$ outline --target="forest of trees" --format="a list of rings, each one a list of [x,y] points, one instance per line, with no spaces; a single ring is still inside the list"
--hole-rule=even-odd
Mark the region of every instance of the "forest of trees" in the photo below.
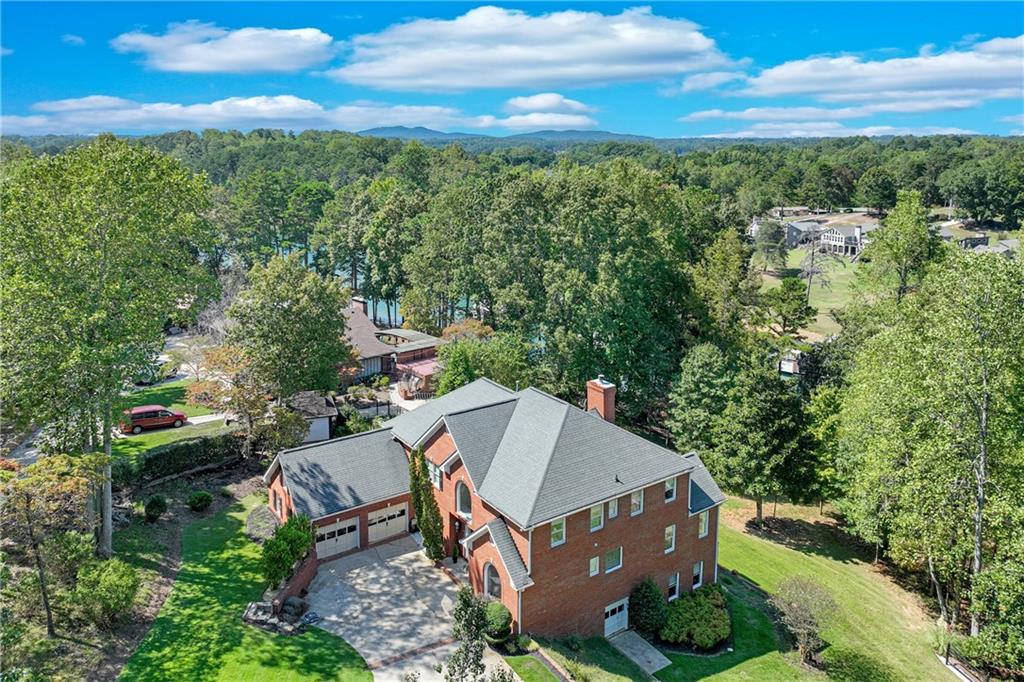
[[[477,152],[340,133],[177,132],[121,142],[107,136],[59,156],[34,158],[30,147],[5,144],[1,180],[9,192],[3,214],[5,303],[3,399],[10,413],[52,401],[62,376],[75,376],[82,420],[109,419],[112,400],[128,368],[142,359],[117,343],[148,344],[167,320],[194,326],[209,307],[229,308],[248,332],[227,334],[233,344],[248,338],[251,370],[284,393],[310,383],[325,389],[327,356],[301,367],[280,359],[344,324],[325,313],[274,316],[276,295],[329,308],[343,300],[342,286],[381,305],[386,321],[437,333],[470,317],[483,324],[444,349],[443,391],[482,375],[519,385],[534,384],[579,404],[585,381],[601,372],[619,385],[620,422],[669,437],[678,451],[697,449],[725,489],[762,503],[780,494],[798,502],[832,501],[852,531],[888,560],[926,577],[942,617],[954,629],[963,628],[979,661],[1022,666],[1024,505],[1024,260],[954,251],[935,242],[928,231],[928,207],[951,204],[966,218],[1004,230],[1017,230],[1024,215],[1024,142],[1010,138],[956,137],[824,140],[812,143],[716,145],[679,154],[654,144],[614,142],[558,148],[500,147]],[[839,315],[840,333],[809,351],[810,369],[798,384],[780,379],[775,362],[812,313],[798,279],[764,295],[744,227],[771,207],[796,203],[825,208],[859,205],[890,213],[865,256],[854,303]],[[148,234],[130,220],[97,241],[88,229],[80,240],[61,239],[61,220],[117,220],[99,195],[77,208],[59,201],[80,186],[107,188],[90,175],[130,178],[118,191],[143,187],[135,201],[162,229]],[[81,354],[69,359],[58,345],[24,346],[18,330],[59,328],[72,313],[64,305],[43,316],[31,297],[44,295],[49,285],[79,301],[89,316],[62,333]],[[109,278],[135,258],[155,273],[166,301],[142,303]],[[75,264],[71,279],[60,280],[54,259]],[[100,342],[95,353],[75,340],[91,333]],[[78,140],[52,141],[43,150],[54,153]],[[121,240],[135,240],[130,251],[114,255]],[[42,347],[52,365],[28,356]],[[277,376],[280,366],[297,366],[295,375]],[[18,362],[32,373],[11,376]],[[118,371],[97,372],[109,360]],[[90,256],[71,253],[86,243]]]

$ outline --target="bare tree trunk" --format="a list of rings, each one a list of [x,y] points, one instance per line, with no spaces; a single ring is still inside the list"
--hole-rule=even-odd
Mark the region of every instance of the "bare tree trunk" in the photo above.
[[[112,542],[112,471],[110,458],[112,454],[112,436],[111,432],[112,410],[111,400],[107,398],[104,405],[103,420],[103,437],[104,449],[107,459],[104,469],[104,478],[102,486],[102,522],[99,552],[102,556],[109,556],[113,555]]]
[[[763,526],[763,498],[759,496],[755,498],[756,514],[756,522],[758,526]]]
[[[927,558],[928,573],[935,589],[937,601],[939,606],[940,612],[943,622],[949,624],[949,616],[946,599],[943,589],[935,574],[933,560],[931,553],[929,552]]]
[[[47,637],[52,639],[56,637],[51,606],[49,598],[44,561],[40,550],[38,537],[36,537],[31,508],[31,496],[25,496],[25,518],[29,541],[35,561],[37,571],[40,584],[41,599],[45,614],[46,621]]]
[[[986,499],[985,487],[987,482],[987,439],[990,396],[988,392],[988,376],[987,367],[982,367],[982,379],[983,393],[979,413],[980,428],[979,433],[979,449],[974,468],[975,478],[975,508],[973,516],[974,524],[974,543],[971,570],[972,586],[982,570],[982,545],[984,525],[984,510]],[[977,636],[980,631],[980,621],[977,612],[972,608],[971,615],[970,636]]]

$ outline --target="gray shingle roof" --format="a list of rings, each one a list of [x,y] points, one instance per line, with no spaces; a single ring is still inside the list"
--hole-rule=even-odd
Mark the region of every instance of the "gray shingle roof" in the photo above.
[[[434,399],[415,409],[385,422],[382,426],[393,430],[394,435],[410,446],[422,437],[438,419],[444,415],[503,401],[513,396],[513,392],[487,379],[480,379]]]
[[[536,525],[626,492],[687,471],[695,465],[679,455],[556,398],[531,388],[517,394],[516,406],[479,494],[489,503],[524,528]]]
[[[499,518],[485,524],[489,530],[491,539],[504,564],[513,588],[517,590],[521,590],[533,584],[526,567],[518,550],[504,521]]]
[[[505,402],[448,414],[444,418],[449,432],[474,485],[479,488],[487,476],[493,457],[507,428],[510,419],[516,407],[516,400],[510,396]]]
[[[331,417],[337,416],[338,412],[333,399],[321,395],[316,391],[303,391],[295,394],[286,401],[289,407],[306,418]]]
[[[690,453],[683,458],[692,462],[694,467],[690,474],[689,509],[689,514],[696,514],[720,503],[725,500],[725,496],[716,483],[696,453]]]
[[[394,441],[390,430],[380,429],[320,443],[283,451],[277,457],[296,511],[315,519],[362,505],[387,499],[409,491],[408,461],[401,445]]]

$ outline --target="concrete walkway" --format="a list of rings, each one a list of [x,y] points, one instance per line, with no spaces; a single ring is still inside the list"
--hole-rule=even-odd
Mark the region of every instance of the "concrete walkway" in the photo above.
[[[670,665],[671,661],[667,658],[646,640],[632,630],[626,630],[612,636],[608,640],[613,646],[643,669],[646,673],[651,674]]]

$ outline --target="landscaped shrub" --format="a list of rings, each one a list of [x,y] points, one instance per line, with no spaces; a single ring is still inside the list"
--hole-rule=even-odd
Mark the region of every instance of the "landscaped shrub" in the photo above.
[[[675,644],[683,644],[704,650],[711,649],[727,639],[731,632],[731,622],[724,595],[719,587],[711,585],[683,595],[669,604],[666,622],[658,634],[663,641]]]
[[[583,639],[577,634],[570,634],[565,640],[566,646],[572,651],[577,653],[581,651],[583,646]]]
[[[575,682],[590,682],[593,678],[593,672],[592,668],[574,659],[567,659],[564,667],[566,671]]]
[[[79,604],[84,614],[98,626],[107,627],[114,623],[131,609],[140,585],[140,578],[138,569],[117,558],[90,562],[79,571],[74,601]]]
[[[155,522],[166,512],[168,507],[166,499],[161,495],[157,494],[150,497],[145,504],[144,511],[146,520],[150,522]]]
[[[44,560],[52,578],[69,585],[73,583],[80,568],[92,558],[94,553],[94,543],[92,535],[88,533],[75,531],[66,531],[54,535],[46,539],[42,546]]]
[[[202,511],[208,508],[211,504],[213,500],[211,493],[201,490],[192,492],[187,501],[189,508],[194,511]]]
[[[494,644],[502,642],[506,640],[510,633],[512,618],[508,608],[498,601],[492,601],[487,603],[486,608],[486,613],[487,625],[486,634],[490,643]]]
[[[657,584],[651,577],[647,577],[634,588],[630,595],[629,602],[629,618],[633,627],[640,631],[648,633],[657,633],[664,627],[667,616],[667,606],[666,601]]]
[[[776,593],[771,599],[771,603],[781,614],[781,619],[796,639],[797,647],[803,661],[809,661],[817,649],[821,646],[820,631],[834,615],[837,609],[837,605],[826,588],[813,578],[802,576],[793,576],[782,581]]]
[[[313,543],[315,535],[310,520],[302,515],[292,517],[276,529],[273,536],[262,545],[262,560],[264,576],[271,585],[276,585],[291,575],[292,566],[306,555]]]
[[[241,455],[242,439],[230,433],[216,435],[174,442],[148,451],[140,456],[116,458],[112,465],[112,476],[114,484],[119,486],[136,485],[187,471],[201,466],[225,462]]]

